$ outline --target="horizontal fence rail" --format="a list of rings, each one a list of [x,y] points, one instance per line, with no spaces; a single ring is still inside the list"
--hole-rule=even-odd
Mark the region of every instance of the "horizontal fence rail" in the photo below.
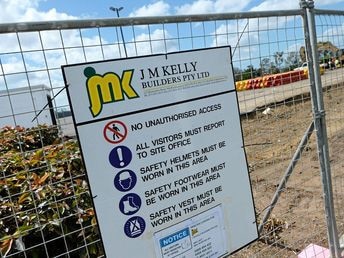
[[[71,21],[73,20],[49,22],[33,22],[0,24],[0,33],[23,32],[47,30],[76,29],[85,28],[126,26],[149,25],[167,23],[200,22],[208,21],[225,20],[248,19],[267,17],[289,16],[302,14],[302,10],[298,9],[296,10],[292,10],[256,12],[221,13],[216,14],[198,15],[199,14],[191,15],[161,16],[132,18],[99,19],[83,20],[79,20]]]

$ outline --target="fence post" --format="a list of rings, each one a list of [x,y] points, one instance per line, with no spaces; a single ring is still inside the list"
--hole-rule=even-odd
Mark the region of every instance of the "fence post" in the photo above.
[[[340,258],[341,256],[334,207],[330,164],[329,159],[329,154],[327,133],[326,126],[322,86],[319,63],[317,41],[315,18],[314,11],[314,0],[300,0],[300,6],[304,11],[303,19],[304,21],[304,29],[307,59],[310,82],[310,87],[314,120],[316,132],[318,155],[320,166],[320,170],[322,181],[323,192],[327,230],[330,251],[332,257]]]

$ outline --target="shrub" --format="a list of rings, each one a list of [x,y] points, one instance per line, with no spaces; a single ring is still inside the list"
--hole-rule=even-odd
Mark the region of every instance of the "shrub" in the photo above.
[[[16,254],[16,257],[21,257],[21,251],[25,250],[26,255],[30,257],[41,257],[52,256],[60,255],[73,250],[78,249],[76,257],[83,257],[87,254],[97,256],[103,253],[99,238],[91,198],[85,176],[85,171],[82,161],[77,141],[72,139],[62,142],[58,136],[58,131],[56,127],[41,126],[29,129],[19,127],[13,128],[7,127],[0,129],[0,251],[2,256]]]

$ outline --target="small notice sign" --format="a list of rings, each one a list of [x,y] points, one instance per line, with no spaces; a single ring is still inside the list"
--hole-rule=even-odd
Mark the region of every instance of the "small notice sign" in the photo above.
[[[92,194],[99,226],[107,257],[115,253],[118,257],[137,258],[208,257],[223,257],[238,250],[258,238],[252,194],[242,136],[238,106],[232,70],[230,46],[190,51],[64,66],[63,72],[77,132]]]
[[[156,243],[156,257],[162,258],[183,257],[193,257],[197,258],[206,257],[220,257],[227,253],[227,238],[223,215],[223,211],[221,206],[215,206],[215,207],[168,228],[154,234],[154,236]]]

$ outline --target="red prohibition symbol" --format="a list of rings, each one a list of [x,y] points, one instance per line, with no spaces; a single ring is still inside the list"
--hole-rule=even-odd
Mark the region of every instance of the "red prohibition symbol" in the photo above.
[[[105,125],[103,132],[103,133],[105,140],[113,144],[117,144],[121,142],[126,138],[127,134],[127,128],[123,122],[117,120],[113,120]]]

